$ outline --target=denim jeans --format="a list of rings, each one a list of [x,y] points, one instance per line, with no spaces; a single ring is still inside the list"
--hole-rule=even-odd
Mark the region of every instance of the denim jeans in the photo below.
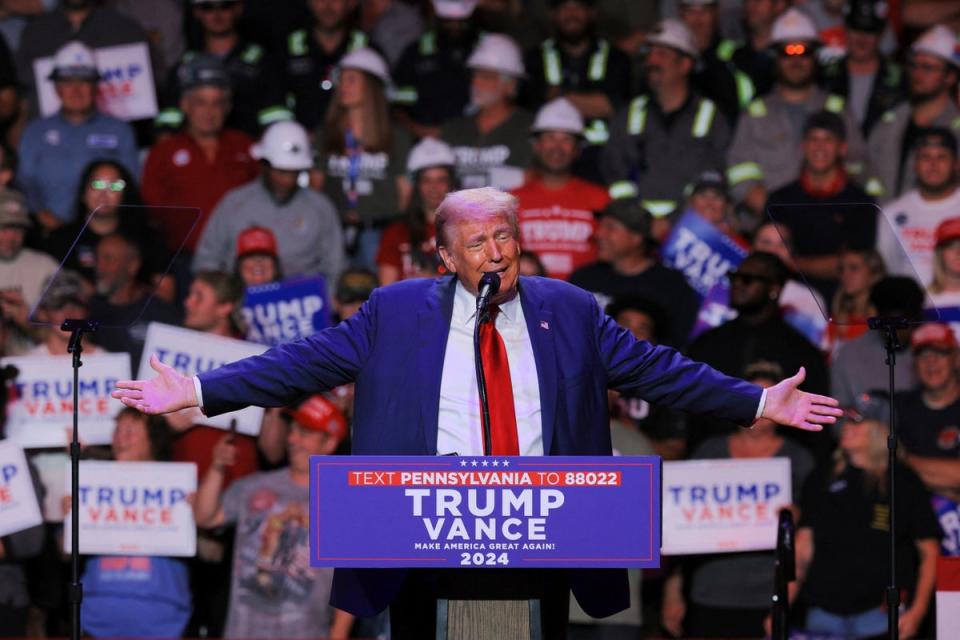
[[[831,613],[823,609],[812,607],[808,612],[806,624],[806,631],[826,634],[846,638],[863,638],[881,635],[887,631],[887,612],[879,607],[858,614],[844,615]]]

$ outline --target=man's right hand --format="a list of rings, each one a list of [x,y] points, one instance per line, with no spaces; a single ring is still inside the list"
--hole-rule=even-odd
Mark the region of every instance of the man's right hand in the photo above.
[[[150,357],[150,366],[159,374],[152,379],[144,381],[132,380],[117,382],[116,388],[110,395],[126,405],[147,414],[163,414],[198,406],[195,388],[192,378],[180,374],[173,368],[160,362],[155,354]]]

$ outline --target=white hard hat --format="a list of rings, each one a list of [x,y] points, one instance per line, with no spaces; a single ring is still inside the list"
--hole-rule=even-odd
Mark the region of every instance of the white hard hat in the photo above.
[[[954,32],[944,25],[936,25],[926,31],[910,46],[913,53],[924,53],[932,55],[956,66],[960,66],[960,45]]]
[[[508,36],[496,33],[491,33],[483,36],[467,60],[467,66],[471,69],[488,69],[516,77],[521,78],[525,77],[525,70],[521,50],[514,40]]]
[[[444,142],[435,138],[426,137],[411,149],[407,159],[407,171],[412,174],[423,169],[434,167],[454,167],[456,160],[455,156],[450,146]]]
[[[293,121],[281,121],[273,124],[266,129],[260,141],[251,147],[251,156],[256,159],[267,161],[272,167],[277,169],[298,171],[310,169],[313,165],[312,151],[306,130],[299,124]]]
[[[583,134],[584,128],[583,118],[577,108],[567,99],[562,97],[553,100],[545,105],[538,111],[531,129],[532,132],[537,133],[545,131],[559,131],[573,134],[579,136]]]
[[[645,44],[666,46],[679,51],[684,54],[697,59],[699,54],[694,35],[684,22],[676,19],[664,19],[657,23],[646,39]]]
[[[346,54],[341,60],[339,64],[339,69],[354,69],[363,71],[378,78],[386,85],[390,85],[390,74],[386,63],[382,57],[377,52],[372,49],[367,47],[363,47],[354,50]]]
[[[771,41],[775,44],[780,44],[790,42],[819,42],[819,35],[812,19],[800,10],[791,8],[780,15],[775,21],[772,27]]]
[[[452,20],[464,20],[470,17],[474,11],[479,0],[432,0],[433,7],[437,18]]]
[[[49,80],[57,80],[74,79],[96,81],[100,76],[92,49],[78,41],[70,41],[57,51],[54,58],[54,68],[49,76]]]

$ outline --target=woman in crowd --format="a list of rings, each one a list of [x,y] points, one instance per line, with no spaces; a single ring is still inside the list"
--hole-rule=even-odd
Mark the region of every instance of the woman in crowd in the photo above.
[[[841,426],[839,445],[832,467],[815,472],[804,487],[801,503],[801,517],[796,537],[797,581],[791,584],[791,601],[799,589],[808,607],[806,630],[816,633],[847,638],[867,638],[887,633],[885,592],[889,582],[888,438],[890,411],[889,400],[884,392],[871,392],[860,395]],[[897,462],[895,495],[896,505],[897,584],[906,595],[899,621],[899,636],[906,639],[916,634],[930,606],[941,534],[926,489],[912,470]]]
[[[94,637],[181,637],[191,614],[191,601],[188,569],[184,561],[172,557],[111,555],[88,557],[83,575],[84,595],[82,606],[82,622],[85,633]],[[130,408],[125,408],[118,414],[112,441],[112,456],[118,462],[146,462],[167,461],[170,456],[170,435],[165,421],[160,416],[148,416]]]
[[[455,157],[448,144],[433,138],[426,138],[412,148],[407,161],[407,171],[414,179],[414,196],[404,218],[388,226],[383,234],[376,260],[381,284],[385,285],[408,278],[435,276],[441,268],[437,254],[434,221],[436,209],[447,194],[455,188]]]
[[[328,108],[323,125],[316,133],[315,145],[319,152],[318,165],[312,176],[312,186],[325,192],[343,215],[345,242],[355,265],[373,268],[382,228],[391,221],[396,212],[406,209],[410,195],[409,183],[403,173],[403,159],[407,157],[408,140],[403,130],[392,125],[385,91],[390,79],[386,64],[379,54],[368,48],[360,48],[345,55],[339,65],[340,73],[334,97]]]
[[[935,231],[935,249],[933,265],[933,278],[929,286],[929,296],[935,307],[944,309],[960,307],[960,218],[951,218],[942,222]],[[960,313],[956,313],[956,317],[951,317],[947,319],[955,322],[960,320]]]
[[[282,272],[278,257],[278,251],[276,238],[272,231],[265,227],[254,226],[246,229],[237,236],[236,275],[245,287],[277,282],[283,279]]]
[[[862,335],[868,330],[867,319],[877,313],[870,302],[870,291],[873,285],[886,275],[885,265],[879,253],[873,249],[848,249],[841,252],[839,259],[839,283],[831,305],[831,321],[828,326],[828,336],[831,355],[844,343]]]

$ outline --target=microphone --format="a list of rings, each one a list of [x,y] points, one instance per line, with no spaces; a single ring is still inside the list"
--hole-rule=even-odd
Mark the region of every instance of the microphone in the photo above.
[[[499,274],[495,272],[486,272],[481,278],[479,284],[479,294],[477,300],[477,310],[478,314],[482,313],[486,308],[490,299],[499,291],[501,280]]]

